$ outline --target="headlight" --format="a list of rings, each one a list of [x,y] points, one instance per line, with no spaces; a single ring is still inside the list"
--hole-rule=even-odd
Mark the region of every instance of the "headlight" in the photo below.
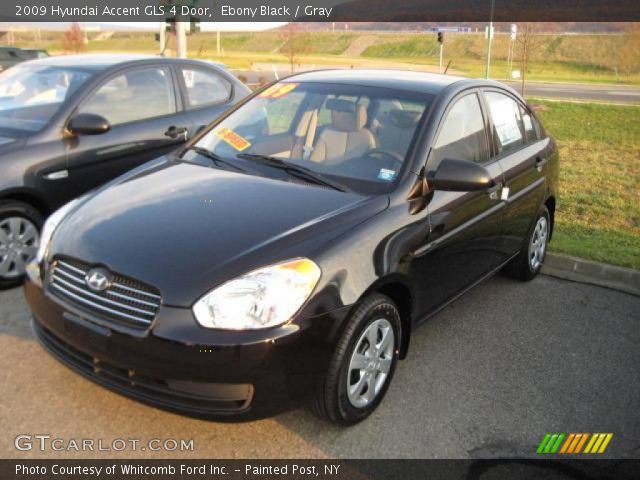
[[[48,217],[43,227],[40,238],[40,244],[35,258],[33,263],[40,264],[44,259],[53,234],[59,225],[73,207],[78,203],[78,198],[64,205]]]
[[[228,282],[209,292],[196,302],[193,308],[193,312],[199,324],[203,327],[234,330],[262,329],[279,325],[290,320],[312,293],[320,277],[320,269],[312,260],[301,258],[259,269],[246,274]]]

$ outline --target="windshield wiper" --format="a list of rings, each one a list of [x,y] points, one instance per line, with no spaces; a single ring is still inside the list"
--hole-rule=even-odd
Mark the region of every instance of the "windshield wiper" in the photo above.
[[[187,148],[187,150],[193,151],[213,161],[218,166],[221,164],[231,167],[236,170],[241,172],[245,172],[246,170],[220,157],[214,153],[204,148],[196,146],[192,146]]]
[[[237,157],[243,159],[253,161],[276,168],[280,169],[292,175],[300,177],[312,183],[325,186],[343,192],[347,191],[343,186],[326,178],[322,175],[312,170],[295,164],[279,158],[265,155],[253,154],[238,154]]]

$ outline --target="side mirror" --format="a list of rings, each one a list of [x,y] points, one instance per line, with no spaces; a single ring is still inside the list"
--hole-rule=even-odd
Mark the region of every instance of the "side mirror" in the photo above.
[[[109,131],[111,127],[108,121],[100,115],[88,113],[80,113],[71,118],[68,124],[68,129],[72,134],[79,135],[97,135],[105,133]]]
[[[485,190],[493,186],[494,183],[488,170],[482,166],[471,161],[465,160],[443,159],[439,165],[435,172],[430,172],[427,179],[430,186],[433,190],[452,191],[476,191]]]

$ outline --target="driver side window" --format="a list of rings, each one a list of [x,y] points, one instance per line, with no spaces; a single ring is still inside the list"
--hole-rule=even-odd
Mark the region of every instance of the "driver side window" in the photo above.
[[[112,126],[176,113],[175,97],[169,69],[152,67],[128,71],[109,80],[105,83],[79,108],[79,112],[97,114],[106,118]]]
[[[488,149],[483,116],[477,93],[469,94],[458,100],[447,113],[433,148],[431,157],[429,161],[429,168],[435,170],[441,161],[446,158],[458,160],[466,160],[481,163],[488,159]]]

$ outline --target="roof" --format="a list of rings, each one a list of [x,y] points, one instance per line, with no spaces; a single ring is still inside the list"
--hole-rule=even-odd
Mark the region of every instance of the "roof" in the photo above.
[[[25,63],[32,65],[72,67],[106,68],[121,64],[132,62],[152,61],[161,59],[163,62],[184,63],[196,63],[205,64],[221,68],[226,70],[226,66],[222,63],[214,61],[187,59],[172,57],[165,57],[157,55],[129,54],[81,54],[79,55],[65,55],[51,56],[44,58],[31,60]]]
[[[53,56],[41,59],[33,60],[29,64],[49,65],[54,66],[103,66],[105,67],[127,62],[134,61],[157,58],[151,55],[119,54],[84,54],[82,55],[65,55]]]
[[[437,94],[451,84],[461,81],[469,82],[471,79],[455,76],[412,71],[375,69],[351,69],[347,70],[325,70],[302,73],[289,77],[284,81],[336,83],[350,85],[356,85],[416,91],[431,94]]]

